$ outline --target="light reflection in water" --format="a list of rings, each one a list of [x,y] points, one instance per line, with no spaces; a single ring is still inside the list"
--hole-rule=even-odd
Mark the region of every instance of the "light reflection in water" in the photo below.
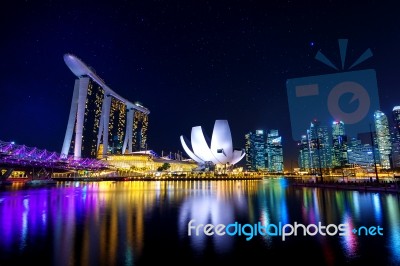
[[[347,230],[347,234],[346,235],[342,237],[342,243],[344,251],[347,257],[350,258],[357,256],[358,246],[359,245],[357,237],[351,230],[356,227],[351,217],[348,213],[345,213],[341,222],[341,223],[346,224],[348,224]]]
[[[393,261],[395,261],[400,262],[400,215],[399,200],[399,196],[396,197],[395,195],[389,195],[386,199],[388,210],[389,225],[388,229],[386,233],[387,234],[389,235],[389,245],[388,245],[390,248],[392,258],[393,256]]]
[[[286,179],[257,180],[238,181],[167,181],[145,182],[71,182],[59,183],[55,188],[39,188],[24,190],[19,187],[0,192],[0,265],[2,256],[10,256],[18,250],[22,252],[52,252],[53,264],[62,265],[131,265],[147,254],[152,254],[152,249],[158,242],[163,241],[160,246],[188,243],[193,253],[202,254],[211,249],[216,254],[233,254],[241,252],[240,245],[253,245],[267,252],[288,247],[278,237],[268,236],[258,236],[249,242],[243,241],[244,237],[216,236],[209,237],[202,234],[197,237],[187,237],[187,223],[194,218],[197,224],[228,224],[234,222],[256,224],[298,223],[309,224],[349,223],[349,230],[359,226],[381,225],[385,231],[385,245],[381,245],[381,253],[388,252],[391,263],[400,263],[400,217],[399,198],[395,195],[291,187]],[[323,255],[323,263],[333,265],[342,257],[350,260],[369,255],[368,250],[363,249],[363,245],[374,245],[375,239],[364,238],[362,246],[358,236],[349,232],[348,236],[333,238],[317,236],[311,238]],[[299,236],[290,238],[287,243],[296,243],[301,246],[307,237]],[[258,238],[264,246],[258,247]]]
[[[381,210],[381,206],[380,197],[378,193],[374,193],[376,194],[373,194],[373,205],[374,209],[375,219],[378,224],[381,224],[382,214]]]

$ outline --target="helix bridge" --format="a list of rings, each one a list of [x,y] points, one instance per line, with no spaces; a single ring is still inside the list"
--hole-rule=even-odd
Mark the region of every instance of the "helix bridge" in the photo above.
[[[23,145],[18,145],[13,142],[5,142],[0,140],[0,166],[11,167],[22,167],[26,168],[33,167],[38,167],[50,169],[69,170],[83,170],[94,171],[108,168],[108,165],[103,161],[91,158],[86,158],[74,159],[73,155],[66,156],[56,152],[52,152],[45,149],[39,149],[35,147],[30,147]]]

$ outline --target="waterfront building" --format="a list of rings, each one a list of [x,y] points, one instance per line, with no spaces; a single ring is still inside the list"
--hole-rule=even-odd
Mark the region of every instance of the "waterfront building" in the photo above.
[[[391,155],[392,163],[393,168],[400,168],[400,133],[398,132],[396,127],[392,127],[391,136],[392,147],[392,151]]]
[[[234,165],[240,161],[245,155],[244,149],[239,149],[233,148],[232,138],[230,128],[227,120],[216,120],[214,126],[210,144],[207,141],[201,126],[192,127],[191,134],[191,139],[190,143],[183,135],[180,136],[180,140],[183,147],[188,156],[199,164],[201,168],[208,169],[213,168],[213,165],[223,165],[227,167]],[[188,147],[191,143],[191,148]]]
[[[279,136],[278,130],[274,129],[270,129],[272,130],[268,130],[267,137],[266,145],[267,163],[267,167],[269,172],[280,173],[284,172],[283,157],[282,138],[283,137]]]
[[[354,165],[365,167],[373,167],[374,165],[374,156],[372,148],[373,148],[370,144],[366,143],[362,143],[362,141],[358,139],[354,138],[353,137],[349,143],[347,152],[348,156],[348,163]]]
[[[327,126],[322,125],[319,121],[315,120],[311,122],[309,130],[307,131],[308,135],[309,146],[310,154],[310,165],[312,169],[317,172],[321,169],[329,168],[332,166],[331,161],[331,151],[330,138]]]
[[[400,106],[395,106],[392,111],[392,116],[394,124],[394,126],[390,128],[392,129],[391,133],[392,149],[392,164],[393,168],[400,168]]]
[[[253,159],[251,151],[252,139],[252,132],[248,132],[250,133],[245,134],[245,154],[246,152],[245,159],[245,169],[247,170],[251,170],[252,168],[252,163]]]
[[[267,164],[266,141],[266,135],[264,130],[256,130],[251,132],[245,135],[246,141],[246,154],[249,154],[246,162],[247,170],[257,171],[255,170],[267,170]]]
[[[74,55],[66,54],[64,57],[64,61],[76,77],[67,128],[61,153],[65,157],[73,153],[75,160],[84,157],[89,157],[93,158],[98,157],[103,158],[110,154],[124,154],[146,149],[147,143],[148,114],[151,112],[139,103],[133,103],[125,99],[119,95],[109,87],[105,83],[95,72]]]
[[[195,161],[189,160],[175,160],[163,158],[154,155],[153,151],[143,151],[139,152],[134,152],[130,154],[122,155],[110,155],[103,159],[110,167],[116,168],[119,172],[123,171],[130,172],[135,172],[139,173],[146,172],[155,172],[166,163],[170,164],[169,172],[190,172],[198,166]]]
[[[299,150],[299,154],[298,163],[301,170],[302,171],[309,171],[311,168],[310,151],[309,146],[309,142],[307,137],[309,134],[307,133],[306,135],[302,135],[299,143],[298,144]]]
[[[400,106],[395,106],[392,111],[392,113],[394,124],[395,127],[397,132],[400,134]]]
[[[334,121],[332,124],[332,166],[335,167],[343,167],[348,162],[347,155],[347,137],[345,133],[345,127],[343,122],[341,121]]]
[[[375,111],[374,116],[376,136],[376,145],[378,149],[379,153],[378,153],[380,164],[383,169],[391,169],[391,150],[392,146],[391,139],[389,131],[389,126],[387,116],[383,112],[379,111]]]

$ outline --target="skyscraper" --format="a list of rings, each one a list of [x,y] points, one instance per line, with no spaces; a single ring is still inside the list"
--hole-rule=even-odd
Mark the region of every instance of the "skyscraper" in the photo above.
[[[89,157],[104,157],[110,154],[122,154],[145,148],[147,139],[147,127],[149,110],[141,105],[132,103],[121,97],[107,86],[102,79],[74,55],[66,54],[64,57],[64,61],[73,73],[78,77],[75,82],[71,106],[66,133],[61,153],[64,157],[69,154],[73,154],[74,158]]]
[[[308,137],[307,139],[308,134],[306,135],[302,135],[301,138],[300,142],[298,143],[299,149],[299,155],[298,162],[299,166],[302,171],[310,171],[311,168],[310,157],[311,159],[310,154],[309,144]]]
[[[266,138],[264,130],[257,130],[254,132],[250,132],[245,136],[246,140],[246,147],[245,145],[246,153],[246,165],[248,170],[265,170],[267,166],[266,153]]]
[[[392,166],[395,168],[400,168],[400,106],[395,106],[392,111],[392,116],[394,124],[392,128],[391,134],[392,146]]]
[[[392,127],[390,132],[391,136],[392,149],[391,153],[392,167],[395,168],[400,168],[400,135],[396,127]]]
[[[400,106],[395,106],[392,111],[393,120],[398,133],[400,134]]]
[[[310,153],[311,161],[311,168],[317,172],[321,169],[331,168],[331,147],[329,139],[330,139],[328,130],[327,126],[321,125],[320,121],[315,120],[311,122],[309,131],[308,132],[308,137]]]
[[[267,161],[267,167],[269,172],[280,173],[282,173],[284,169],[283,162],[282,136],[279,136],[278,130],[272,129],[268,130],[267,137],[266,147]]]
[[[391,143],[391,139],[389,131],[388,119],[384,113],[378,110],[379,111],[375,111],[374,116],[376,136],[376,143],[379,153],[380,162],[383,169],[390,169],[391,167],[391,148],[392,144]]]
[[[335,167],[340,167],[344,166],[347,162],[347,137],[345,133],[345,127],[343,122],[341,121],[334,121],[332,125],[332,166]]]
[[[348,146],[348,161],[350,164],[354,164],[359,166],[368,167],[373,167],[374,165],[374,157],[372,147],[370,144],[363,144],[361,140],[354,138],[352,138]]]

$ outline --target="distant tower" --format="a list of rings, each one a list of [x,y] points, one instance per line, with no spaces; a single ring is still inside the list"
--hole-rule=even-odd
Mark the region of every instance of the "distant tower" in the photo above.
[[[283,159],[282,138],[283,137],[279,136],[278,130],[272,129],[268,130],[267,137],[266,145],[267,161],[267,167],[269,172],[282,173],[284,170]]]
[[[122,154],[136,150],[145,148],[147,139],[146,136],[149,110],[138,103],[132,103],[123,98],[108,87],[100,77],[99,77],[79,59],[75,56],[67,53],[64,57],[64,61],[73,73],[78,77],[75,82],[71,106],[66,133],[61,153],[65,157],[70,154],[73,154],[75,159],[83,157],[105,157],[109,154]]]
[[[392,141],[392,159],[393,167],[396,168],[400,168],[400,106],[395,106],[392,111],[392,115],[394,124],[394,126],[392,129],[391,135]]]
[[[250,132],[245,136],[246,140],[246,165],[248,170],[265,170],[267,166],[266,157],[266,135],[264,130],[257,130],[254,132]]]
[[[332,125],[332,166],[335,167],[339,167],[344,166],[347,162],[347,137],[345,133],[345,127],[343,122],[341,121],[334,121]]]
[[[308,134],[309,145],[311,158],[311,167],[315,169],[318,173],[318,169],[321,168],[323,169],[331,167],[331,145],[330,145],[328,129],[326,126],[321,125],[319,121],[315,120],[311,122],[310,127]]]
[[[372,167],[374,166],[374,162],[373,147],[369,144],[363,144],[361,140],[354,138],[352,138],[349,143],[348,148],[348,161],[350,164],[354,164],[365,167]]]
[[[379,111],[375,111],[374,116],[376,136],[376,142],[379,153],[380,162],[383,169],[390,169],[391,167],[390,161],[391,149],[391,140],[389,130],[388,120],[386,116],[383,112]]]
[[[392,111],[393,120],[398,133],[400,134],[400,106],[395,106]]]
[[[300,143],[298,143],[299,149],[299,156],[298,160],[299,166],[302,171],[310,171],[311,167],[310,160],[310,155],[309,142],[307,136],[308,135],[302,135],[301,138]]]

